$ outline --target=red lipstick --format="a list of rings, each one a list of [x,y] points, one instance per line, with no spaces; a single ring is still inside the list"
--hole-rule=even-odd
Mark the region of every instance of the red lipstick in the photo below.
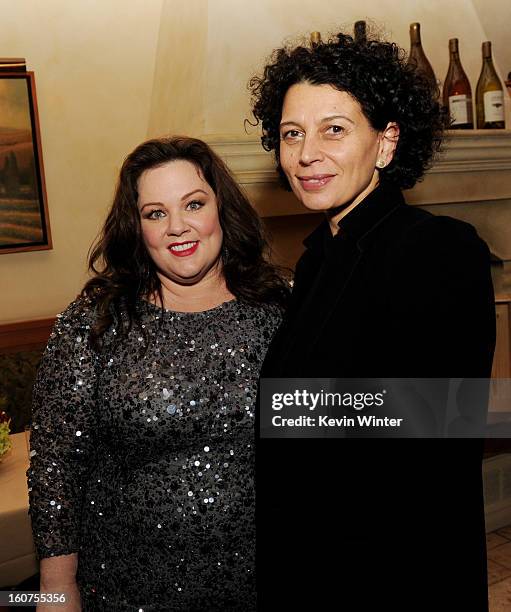
[[[168,250],[170,251],[172,255],[179,257],[185,257],[193,254],[197,249],[200,241],[186,241],[188,242],[173,243],[168,246]]]

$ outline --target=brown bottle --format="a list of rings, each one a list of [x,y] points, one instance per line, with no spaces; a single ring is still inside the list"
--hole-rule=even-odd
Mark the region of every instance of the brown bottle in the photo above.
[[[503,87],[497,74],[492,61],[491,42],[487,41],[482,43],[482,49],[483,63],[481,73],[478,81],[476,93],[477,129],[505,128]]]
[[[410,51],[407,63],[415,68],[425,76],[435,89],[438,87],[435,75],[431,65],[425,54],[421,44],[420,25],[419,23],[412,23],[410,26]]]
[[[449,129],[473,129],[472,95],[470,83],[464,70],[461,64],[458,47],[458,38],[449,39],[449,44],[450,62],[443,88],[443,105],[448,110],[450,118]]]
[[[363,44],[367,41],[366,22],[362,20],[355,22],[354,27],[354,38],[355,42]]]

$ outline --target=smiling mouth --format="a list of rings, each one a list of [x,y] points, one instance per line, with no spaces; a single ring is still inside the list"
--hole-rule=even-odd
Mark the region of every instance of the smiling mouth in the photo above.
[[[312,191],[319,190],[330,182],[335,176],[331,174],[322,174],[308,177],[302,176],[296,176],[300,184],[304,190],[308,191]]]
[[[174,255],[180,257],[184,257],[193,254],[196,250],[199,244],[199,241],[189,241],[191,242],[180,243],[176,243],[169,245],[168,250]]]

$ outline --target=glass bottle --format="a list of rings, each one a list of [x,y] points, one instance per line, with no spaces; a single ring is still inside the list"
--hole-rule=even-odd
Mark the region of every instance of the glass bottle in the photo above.
[[[448,110],[451,121],[449,125],[450,129],[473,129],[472,95],[470,83],[460,61],[458,42],[457,38],[449,39],[449,47],[450,59],[448,71],[445,80],[443,88],[443,105]]]
[[[436,78],[434,72],[430,63],[426,56],[421,43],[420,24],[415,22],[415,23],[410,24],[410,51],[407,63],[413,66],[426,77],[434,88],[438,87]]]
[[[482,43],[482,53],[483,63],[477,86],[476,93],[477,128],[480,129],[505,128],[504,109],[504,95],[503,87],[494,67],[492,59],[491,42],[487,41]]]
[[[364,44],[367,40],[366,25],[366,21],[360,20],[355,22],[354,27],[354,38],[355,42]]]
[[[321,43],[321,35],[319,31],[312,31],[310,35],[310,42],[312,47],[313,47]]]

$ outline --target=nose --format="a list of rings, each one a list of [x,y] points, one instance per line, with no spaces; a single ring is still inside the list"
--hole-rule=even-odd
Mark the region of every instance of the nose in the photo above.
[[[300,153],[300,163],[303,165],[309,165],[314,162],[322,159],[323,155],[321,149],[319,136],[315,134],[305,134],[305,135],[302,141],[302,145]]]
[[[181,211],[174,211],[168,215],[168,221],[166,229],[166,234],[169,236],[181,236],[189,231],[186,221]]]

